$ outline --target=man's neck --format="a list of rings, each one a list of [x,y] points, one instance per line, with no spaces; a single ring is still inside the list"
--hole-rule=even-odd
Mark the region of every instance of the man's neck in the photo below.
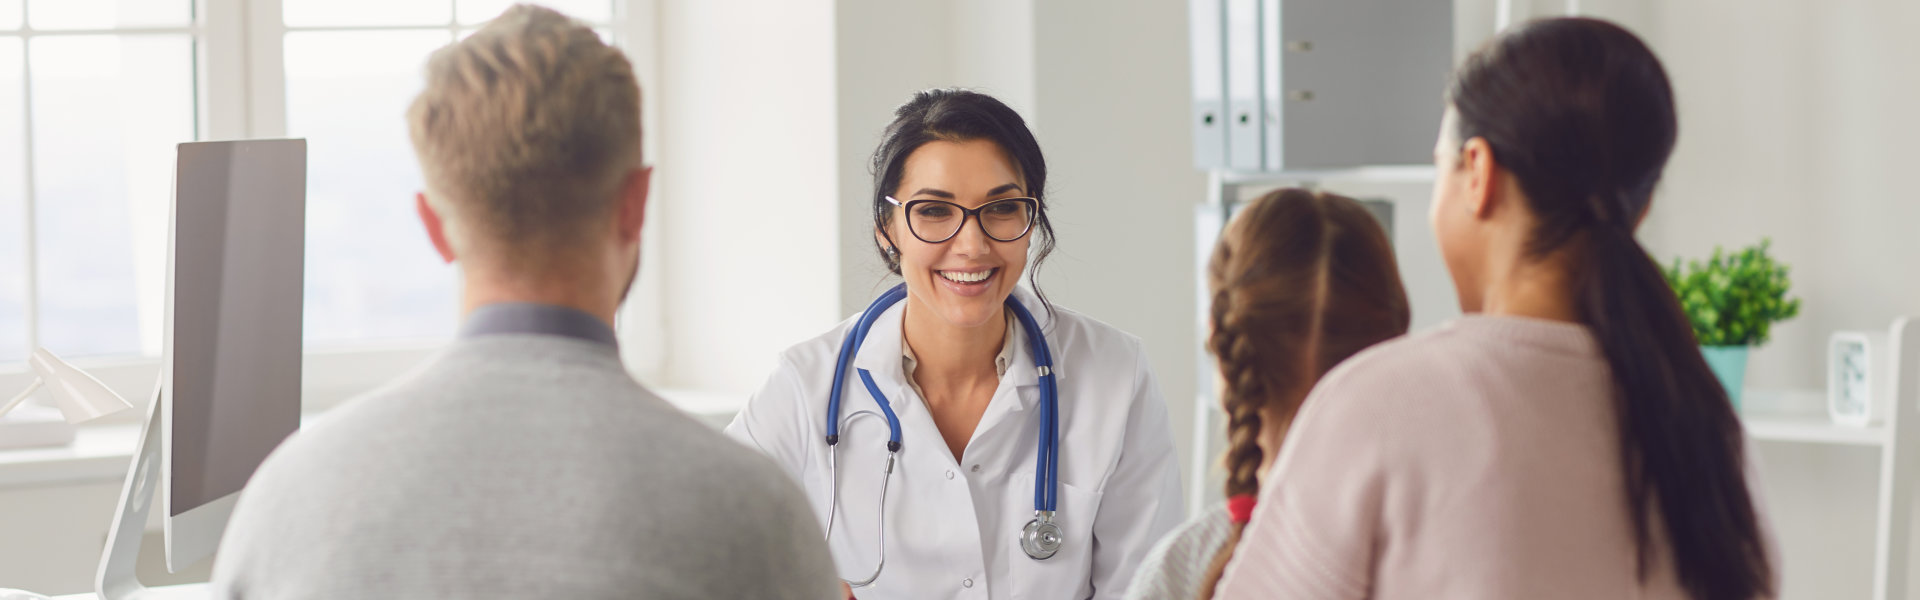
[[[552,283],[518,282],[503,282],[495,278],[474,278],[468,280],[463,288],[461,314],[463,318],[481,306],[503,303],[535,303],[576,309],[598,318],[610,327],[614,326],[619,294],[597,289],[604,286],[556,285]]]

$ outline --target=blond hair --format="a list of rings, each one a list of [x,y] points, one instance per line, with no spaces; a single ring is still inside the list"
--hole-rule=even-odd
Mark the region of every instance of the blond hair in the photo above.
[[[425,87],[408,110],[410,136],[425,177],[429,202],[446,217],[453,238],[463,255],[478,255],[519,268],[544,268],[573,248],[596,239],[593,230],[611,216],[627,174],[641,163],[640,91],[632,67],[621,51],[606,44],[591,29],[549,8],[517,4],[467,38],[436,51],[427,62]]]

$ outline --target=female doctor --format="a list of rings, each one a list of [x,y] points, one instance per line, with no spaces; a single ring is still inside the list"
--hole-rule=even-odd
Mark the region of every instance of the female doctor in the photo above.
[[[923,91],[898,110],[873,158],[875,242],[886,263],[906,283],[882,295],[866,312],[784,352],[776,371],[725,431],[767,454],[802,484],[824,529],[838,572],[858,598],[1076,599],[1120,597],[1142,556],[1184,516],[1166,409],[1137,338],[1085,316],[1052,306],[1037,292],[1017,285],[1054,245],[1043,192],[1047,169],[1036,141],[1016,112],[987,95],[959,90]]]

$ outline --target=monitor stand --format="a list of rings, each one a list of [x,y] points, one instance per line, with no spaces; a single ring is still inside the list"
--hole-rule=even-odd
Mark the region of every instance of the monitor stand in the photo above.
[[[137,578],[136,565],[156,487],[160,477],[163,401],[161,386],[156,385],[145,422],[141,429],[118,505],[118,509],[104,547],[96,580],[96,590],[102,600],[129,600],[141,597],[149,588]]]

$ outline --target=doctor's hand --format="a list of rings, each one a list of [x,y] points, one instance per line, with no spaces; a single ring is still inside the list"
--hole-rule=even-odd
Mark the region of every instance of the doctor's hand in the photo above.
[[[849,584],[843,581],[842,584],[843,591],[845,595],[846,600],[857,600],[855,597]]]

